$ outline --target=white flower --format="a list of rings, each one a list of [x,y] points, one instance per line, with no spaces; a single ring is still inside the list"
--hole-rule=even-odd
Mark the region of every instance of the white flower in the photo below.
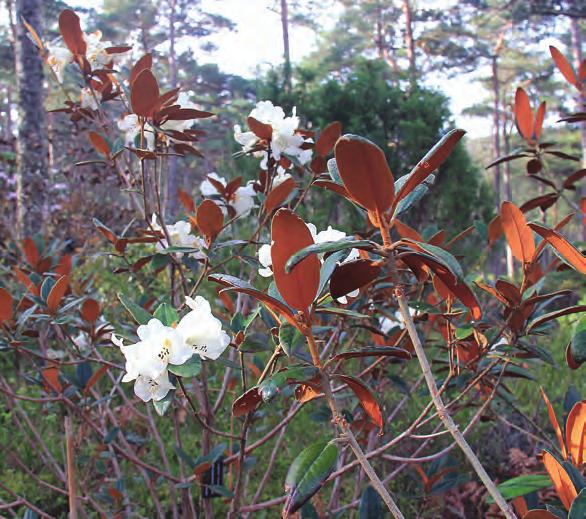
[[[201,182],[200,187],[200,191],[203,196],[206,197],[214,196],[220,194],[216,188],[208,178],[209,177],[219,182],[225,187],[227,184],[225,177],[221,177],[214,172],[208,174],[205,180]]]
[[[207,255],[201,250],[205,249],[205,240],[192,234],[192,229],[190,223],[182,220],[179,220],[175,224],[166,226],[167,231],[171,244],[167,243],[167,239],[163,238],[157,243],[156,247],[158,251],[164,250],[170,246],[185,247],[198,249],[200,250],[189,254],[189,256],[198,259],[203,259]],[[152,214],[151,226],[156,231],[163,231],[162,227],[158,223],[156,214]],[[178,252],[176,256],[182,257],[183,253]]]
[[[255,192],[253,186],[253,182],[249,182],[246,186],[240,186],[235,192],[229,203],[234,209],[237,217],[247,216],[255,205],[254,200]]]
[[[392,318],[385,316],[379,317],[379,322],[381,327],[381,331],[386,334],[395,327],[397,327],[400,329],[405,329],[405,324],[400,309],[394,312],[394,317]],[[418,310],[408,307],[409,313],[411,317],[415,316]]]
[[[66,355],[66,351],[62,350],[57,350],[49,348],[46,352],[46,354],[47,358],[56,360],[59,359],[63,359]]]
[[[135,139],[140,133],[141,128],[139,122],[137,114],[129,114],[117,121],[118,128],[125,133],[125,146],[135,147]],[[155,135],[154,131],[150,125],[146,122],[144,134],[145,144],[144,149],[154,150],[155,139]]]
[[[316,234],[314,234],[314,242],[320,244],[330,242],[335,242],[343,239],[347,236],[345,232],[334,229],[330,224],[327,229]],[[337,298],[337,301],[343,304],[347,304],[348,300],[347,297],[353,298],[359,296],[359,288],[343,296]],[[352,249],[348,255],[341,263],[345,263],[359,258],[359,253],[358,249]],[[313,226],[314,230],[315,226]]]
[[[505,337],[501,337],[498,341],[491,346],[490,350],[490,354],[493,354],[498,353],[500,346],[506,346],[509,344],[509,340]]]
[[[189,119],[187,120],[168,120],[161,124],[161,128],[164,130],[172,130],[182,132],[187,129],[191,127],[193,123],[193,119]],[[183,109],[197,109],[196,105],[190,100],[187,93],[181,92],[178,97],[177,101],[173,104],[179,104]]]
[[[90,338],[88,334],[82,331],[80,331],[73,339],[74,344],[81,354],[89,352],[91,346],[91,342]]]
[[[263,277],[271,277],[273,274],[272,268],[271,245],[267,244],[263,244],[259,249],[257,254],[258,254],[259,261],[263,267],[258,269],[258,273]]]
[[[292,177],[289,173],[286,173],[284,169],[279,166],[277,173],[273,178],[272,187],[273,189],[280,185]]]
[[[73,56],[67,47],[63,47],[55,46],[48,44],[46,45],[48,52],[46,62],[51,67],[60,83],[63,81],[63,72],[66,65],[71,63]]]
[[[96,96],[95,99],[90,88],[89,87],[85,87],[81,89],[80,96],[80,104],[82,108],[93,110],[98,110],[98,104],[96,98],[101,101],[102,94],[98,91],[95,92]]]
[[[312,153],[311,149],[302,149],[303,145],[312,140],[307,140],[296,131],[299,127],[299,117],[295,114],[297,109],[293,108],[292,116],[286,117],[282,107],[274,106],[271,101],[259,101],[254,109],[250,112],[250,116],[262,123],[270,125],[272,129],[272,134],[270,147],[273,158],[278,162],[283,154],[296,159],[303,165],[311,159]],[[244,152],[250,152],[259,140],[253,132],[242,132],[240,125],[234,125],[234,137],[237,142],[242,145]],[[268,153],[264,151],[254,152],[255,157],[262,159],[260,167],[266,170],[268,166]],[[281,165],[279,171],[284,171]]]
[[[94,67],[100,68],[103,67],[111,62],[119,62],[127,56],[129,51],[122,53],[109,54],[106,49],[113,46],[111,42],[106,40],[102,41],[102,34],[99,30],[89,34],[84,34],[84,38],[87,44],[86,57],[89,63]]]
[[[329,226],[327,230],[318,233],[315,225],[307,222],[307,226],[316,244],[320,244],[330,242],[336,242],[347,237],[345,232],[339,231]],[[258,269],[259,274],[264,277],[269,277],[273,274],[272,270],[271,245],[265,244],[259,248],[258,253],[259,261],[263,267]],[[337,299],[337,301],[343,304],[347,304],[347,297],[353,298],[359,296],[359,288]],[[358,249],[351,249],[350,253],[341,263],[351,261],[359,258],[359,253]],[[323,253],[320,258],[323,264]]]
[[[247,216],[255,205],[254,201],[255,193],[252,180],[246,184],[248,185],[238,187],[228,201],[228,205],[234,209],[237,217]],[[206,178],[200,185],[200,191],[203,196],[206,197],[216,196],[220,194],[216,187]],[[214,171],[207,176],[217,181],[225,187],[227,186],[226,178],[218,176]],[[225,207],[221,205],[221,207],[225,214],[227,212]]]
[[[177,326],[177,330],[184,339],[185,345],[189,347],[203,358],[214,360],[219,357],[230,343],[230,338],[228,334],[222,330],[222,324],[220,320],[213,316],[209,302],[201,296],[197,296],[195,300],[189,297],[186,298],[186,303],[192,310],[182,318]]]
[[[102,67],[112,59],[110,55],[106,52],[105,48],[111,46],[110,42],[105,41],[101,41],[102,35],[101,31],[96,31],[93,33],[83,35],[87,45],[86,56],[90,64]]]
[[[146,403],[152,399],[154,401],[158,401],[164,398],[170,390],[176,388],[170,383],[168,373],[169,372],[165,371],[155,379],[140,375],[136,379],[134,386],[135,394]]]
[[[274,106],[272,102],[268,100],[257,102],[255,108],[250,112],[250,116],[265,124],[272,124],[284,119],[285,115],[284,110],[280,107]]]
[[[140,341],[134,344],[125,346],[122,339],[112,335],[112,342],[119,346],[126,360],[126,373],[123,378],[123,382],[134,380],[139,376],[157,380],[167,369],[168,364],[180,365],[187,361],[193,354],[193,350],[187,345],[178,329],[163,325],[158,319],[152,317],[146,325],[140,325],[137,330]]]
[[[256,144],[258,139],[252,131],[244,132],[243,133],[240,125],[234,125],[234,137],[237,142],[242,145],[244,152],[247,152],[254,148]]]

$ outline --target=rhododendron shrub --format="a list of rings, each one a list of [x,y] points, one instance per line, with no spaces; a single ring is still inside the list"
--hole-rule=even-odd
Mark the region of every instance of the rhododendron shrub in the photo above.
[[[107,265],[120,281],[114,298],[93,284],[91,266],[80,274],[84,261],[30,237],[15,246],[10,280],[0,292],[3,352],[26,376],[17,387],[0,378],[0,391],[51,473],[50,487],[66,498],[70,516],[227,517],[277,516],[340,517],[359,506],[361,517],[412,517],[415,504],[397,478],[409,466],[420,478],[423,495],[443,492],[470,477],[482,486],[486,517],[566,517],[523,496],[552,485],[570,519],[584,518],[585,496],[586,401],[576,400],[563,425],[543,393],[560,450],[545,450],[541,458],[548,476],[518,474],[509,481],[497,481],[472,432],[483,421],[489,423],[512,398],[512,378],[531,378],[534,367],[552,357],[541,339],[559,317],[570,316],[577,326],[566,353],[567,369],[578,369],[586,359],[584,305],[572,303],[571,290],[548,290],[546,282],[554,271],[584,283],[586,258],[562,233],[575,216],[548,212],[585,175],[582,169],[563,179],[542,170],[555,145],[541,141],[545,104],[534,113],[524,89],[517,92],[515,107],[518,128],[527,145],[523,152],[498,160],[527,160],[528,180],[545,183],[555,191],[518,205],[506,200],[483,236],[487,250],[505,241],[517,263],[513,279],[495,278],[488,269],[464,268],[467,236],[482,230],[472,225],[453,237],[441,230],[430,236],[404,222],[423,197],[432,195],[435,178],[465,132],[451,129],[409,172],[391,172],[382,150],[363,137],[345,133],[337,121],[318,131],[304,129],[300,115],[261,100],[234,130],[238,161],[253,161],[258,173],[253,179],[229,178],[209,170],[199,184],[178,193],[182,208],[166,207],[162,192],[169,156],[201,155],[196,142],[206,137],[197,120],[214,117],[178,89],[164,91],[149,53],[127,67],[120,66],[130,48],[102,41],[100,34],[85,34],[74,11],[60,13],[61,43],[46,44],[30,33],[59,84],[67,67],[80,79],[79,101],[71,97],[62,111],[75,121],[82,118],[93,128],[87,136],[104,168],[113,168],[136,212],[134,219],[111,228],[94,220]],[[325,189],[336,194],[341,208],[359,214],[351,229],[321,228],[304,219]],[[62,424],[65,456],[52,454],[25,408],[36,406]],[[57,515],[36,506],[33,496],[16,496],[19,504],[38,514]],[[266,496],[267,484],[280,477],[282,493]],[[317,417],[296,429],[304,410]],[[555,63],[568,73],[560,55],[553,53]],[[286,475],[275,470],[287,464]]]

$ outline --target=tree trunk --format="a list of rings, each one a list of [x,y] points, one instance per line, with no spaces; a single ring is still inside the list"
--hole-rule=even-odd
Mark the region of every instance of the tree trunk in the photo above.
[[[579,70],[583,55],[582,50],[582,45],[581,28],[577,19],[571,17],[570,26],[571,24],[572,50],[574,61],[575,70]],[[582,167],[586,169],[586,121],[580,122],[580,127],[582,154]],[[584,85],[576,99],[577,111],[583,111],[586,103],[586,93]],[[586,190],[582,183],[579,189],[580,206],[583,212],[585,209],[585,205],[582,201],[586,196]],[[586,216],[582,213],[582,241],[586,241]]]
[[[178,169],[178,161],[176,156],[173,155],[169,157],[166,196],[164,197],[165,203],[164,213],[173,216],[179,212],[178,191],[181,186]],[[169,58],[169,64],[171,80],[171,89],[177,88],[178,78],[178,70],[175,45],[176,41],[175,23],[176,21],[176,0],[170,0],[169,29],[169,39],[170,43]]]
[[[492,78],[493,100],[493,159],[495,160],[500,157],[501,153],[500,144],[500,87],[498,73],[498,55],[492,55]],[[501,198],[501,167],[498,163],[494,168],[494,180],[495,204],[497,212],[500,210]]]
[[[281,0],[281,8],[280,12],[281,16],[282,33],[284,53],[284,89],[287,94],[291,91],[291,65],[290,52],[289,31],[288,8],[287,0]]]
[[[376,27],[375,46],[376,46],[379,58],[385,61],[397,75],[393,75],[391,79],[394,85],[396,85],[398,76],[399,68],[395,58],[389,51],[385,38],[385,27],[382,8],[379,6],[377,12],[378,17]]]
[[[403,0],[402,5],[402,9],[405,20],[405,43],[408,61],[409,61],[409,77],[411,85],[415,86],[417,77],[415,49],[415,45],[412,27],[412,12],[409,0]]]
[[[17,214],[16,231],[18,237],[41,231],[46,218],[46,193],[48,172],[47,157],[46,115],[44,109],[43,74],[43,62],[37,49],[28,37],[26,29],[20,21],[24,18],[38,33],[42,35],[42,0],[17,0],[15,25],[16,33],[14,52],[18,93],[19,119],[17,147],[17,169],[16,174],[17,196]]]
[[[500,141],[500,84],[498,74],[498,54],[492,55],[492,78],[493,100],[493,152],[494,160],[501,156]],[[495,203],[497,215],[500,211],[501,197],[501,167],[498,163],[494,168],[494,181]],[[495,256],[494,271],[497,278],[501,273],[501,259],[499,255]]]
[[[504,147],[504,154],[509,156],[511,152],[510,141],[510,133],[507,127],[507,108],[505,98],[503,100],[501,124],[502,122],[502,132]],[[503,178],[504,182],[504,186],[503,186],[506,199],[513,202],[513,197],[511,177],[511,164],[508,160],[504,165],[504,174]],[[507,275],[510,279],[514,279],[514,264],[512,250],[507,242],[506,249],[506,257]]]

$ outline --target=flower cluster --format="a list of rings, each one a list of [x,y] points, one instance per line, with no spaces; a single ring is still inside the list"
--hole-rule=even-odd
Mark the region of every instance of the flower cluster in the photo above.
[[[223,331],[221,322],[212,314],[209,302],[200,296],[193,299],[186,297],[186,304],[192,309],[179,322],[175,328],[163,324],[160,320],[153,318],[145,325],[139,326],[137,330],[139,342],[125,346],[122,339],[112,334],[112,342],[119,346],[126,360],[126,372],[122,380],[124,382],[135,381],[134,389],[137,396],[145,402],[152,400],[157,401],[163,399],[174,387],[169,378],[168,365],[181,365],[188,361],[194,354],[198,354],[202,359],[216,360],[230,343],[230,336]]]
[[[312,142],[299,133],[299,117],[295,114],[297,109],[293,108],[292,116],[286,117],[283,108],[273,105],[272,101],[259,101],[249,115],[251,117],[262,123],[270,125],[272,129],[272,135],[270,145],[270,150],[273,158],[279,165],[278,172],[282,173],[292,165],[291,161],[282,159],[294,159],[303,166],[311,159],[312,153],[311,149],[306,149],[307,145]],[[259,138],[251,131],[243,132],[240,125],[234,125],[234,139],[241,145],[245,153],[253,152],[254,157],[261,158],[260,167],[265,170],[268,168],[268,150],[259,149]]]
[[[117,122],[118,127],[124,134],[125,146],[135,147],[135,140],[141,131],[141,126],[138,115],[132,113],[126,115]],[[168,120],[162,123],[159,128],[162,132],[169,131],[175,131],[182,132],[191,127],[193,123],[193,119],[183,119],[181,120]],[[155,143],[156,129],[149,122],[145,122],[144,127],[144,142],[142,145],[144,149],[155,150]],[[174,104],[179,105],[181,109],[196,109],[196,105],[190,100],[187,93],[181,92],[178,96],[177,100]],[[167,137],[172,141],[175,139]]]
[[[219,204],[223,211],[227,212],[227,206],[231,207],[234,211],[236,217],[247,216],[255,205],[254,203],[255,191],[253,186],[253,182],[249,182],[244,186],[240,186],[234,192],[229,194],[226,200]],[[223,195],[215,184],[210,181],[210,177],[226,188],[228,184],[224,177],[219,176],[213,172],[207,176],[209,177],[200,184],[200,191],[203,197],[213,197],[217,201],[218,195]]]
[[[166,225],[166,230],[169,237],[170,243],[168,243],[166,237],[162,238],[156,245],[157,251],[162,251],[171,246],[192,248],[200,250],[189,253],[189,256],[195,259],[202,259],[206,256],[203,250],[206,246],[204,239],[192,234],[192,228],[190,222],[181,220],[171,225]],[[158,223],[156,214],[152,214],[151,227],[154,231],[163,233],[163,229]],[[182,253],[178,251],[177,256],[182,257]]]
[[[81,108],[85,108],[91,110],[98,110],[98,103],[102,97],[102,93],[96,90],[93,93],[89,87],[83,87],[80,92],[80,104]]]
[[[118,62],[128,54],[128,51],[124,52],[109,53],[107,49],[113,46],[111,42],[102,39],[102,34],[100,30],[89,34],[82,34],[87,45],[86,54],[86,58],[91,66],[98,69],[103,68],[111,62]],[[47,51],[46,62],[51,68],[60,83],[63,81],[63,73],[66,66],[73,62],[73,56],[67,47],[47,44]]]
[[[315,225],[309,222],[307,226],[310,231],[315,243],[320,244],[339,241],[347,237],[345,232],[334,229],[330,226],[325,230],[318,233]],[[258,269],[258,273],[264,277],[271,277],[273,274],[272,268],[271,245],[265,244],[258,249],[258,258],[262,267]],[[359,258],[359,253],[358,249],[351,249],[348,255],[341,263],[345,263]],[[337,299],[341,304],[347,304],[347,297],[357,297],[360,290],[355,290],[344,296]],[[323,263],[323,256],[321,260]]]

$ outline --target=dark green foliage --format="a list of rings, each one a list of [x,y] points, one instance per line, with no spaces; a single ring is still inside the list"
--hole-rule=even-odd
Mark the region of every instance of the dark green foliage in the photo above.
[[[357,58],[353,67],[342,79],[325,78],[308,68],[299,68],[299,81],[292,95],[285,95],[279,87],[277,74],[270,74],[259,90],[259,98],[270,98],[275,104],[296,106],[309,128],[322,128],[333,120],[342,123],[344,133],[353,133],[366,137],[382,148],[396,179],[407,173],[444,134],[455,127],[445,95],[424,87],[416,87],[408,93],[394,82],[393,72],[385,61]],[[453,234],[465,228],[475,218],[488,219],[491,198],[486,196],[487,188],[481,181],[480,168],[473,163],[465,147],[461,144],[456,147],[448,160],[440,169],[430,195],[425,197],[405,218],[407,222],[444,228]],[[329,218],[329,201],[325,194],[320,216]],[[355,213],[351,212],[349,220],[353,219]]]

